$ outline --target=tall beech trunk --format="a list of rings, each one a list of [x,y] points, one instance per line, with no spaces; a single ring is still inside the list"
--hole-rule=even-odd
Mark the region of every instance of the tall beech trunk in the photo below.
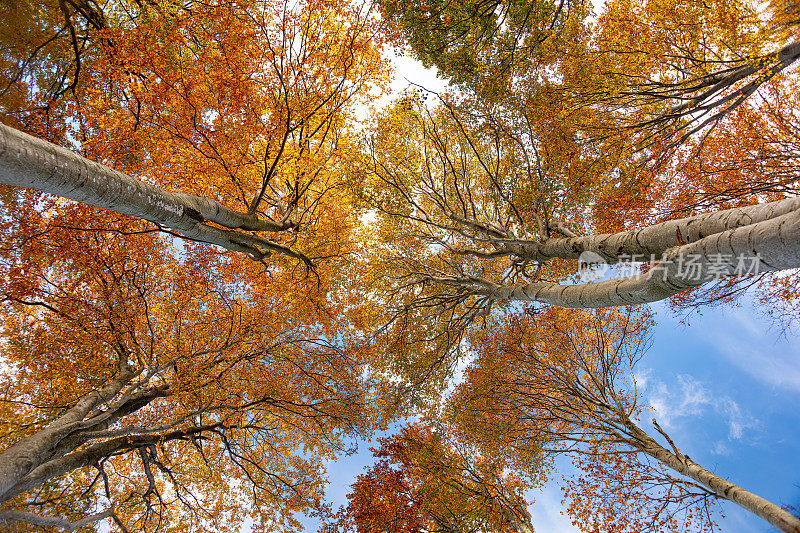
[[[62,415],[41,430],[28,437],[21,439],[0,453],[0,502],[7,499],[6,494],[22,479],[43,463],[53,458],[54,453],[62,442],[71,434],[83,428],[82,423],[89,414],[99,406],[114,398],[133,377],[133,373],[128,371],[107,383],[104,387],[85,396]]]
[[[641,229],[610,234],[603,234],[566,238],[550,238],[541,243],[521,241],[504,246],[508,251],[522,258],[536,260],[545,260],[553,258],[578,259],[583,252],[592,252],[598,255],[608,263],[617,263],[620,259],[635,256],[648,259],[653,255],[659,256],[672,248],[695,242],[701,239],[733,229],[767,221],[795,212],[800,212],[800,198],[790,198],[784,200],[719,211],[658,223]]]
[[[663,447],[656,441],[640,430],[642,436],[643,445],[637,447],[644,453],[652,457],[680,474],[690,478],[717,495],[738,505],[765,520],[782,532],[789,533],[800,533],[800,519],[777,505],[719,476],[699,465],[687,456],[682,454],[678,455]]]
[[[256,235],[234,230],[277,232],[295,227],[292,221],[273,222],[227,208],[216,201],[188,194],[167,192],[122,173],[80,156],[66,149],[0,124],[0,183],[36,190],[143,219],[174,230],[189,239],[217,245],[232,251],[245,253],[259,260],[273,252],[279,252],[308,262],[305,256],[280,244]],[[211,226],[208,221],[224,228]]]
[[[570,285],[546,282],[534,282],[523,285],[501,285],[485,279],[421,275],[425,280],[458,287],[474,294],[497,300],[535,301],[568,308],[593,308],[640,304],[658,301],[714,280],[739,275],[742,266],[756,272],[769,272],[800,267],[800,199],[794,198],[775,202],[723,211],[657,224],[640,230],[582,237],[548,239],[541,243],[518,242],[506,245],[511,253],[520,257],[541,260],[557,257],[578,258],[584,252],[593,252],[611,264],[639,255],[639,260],[647,260],[654,256],[658,261],[644,274],[599,282]]]
[[[23,511],[15,510],[0,510],[0,521],[13,522],[24,522],[40,526],[61,528],[64,531],[73,531],[107,518],[114,516],[114,509],[109,509],[103,512],[98,513],[76,521],[71,521],[54,517],[43,516]]]

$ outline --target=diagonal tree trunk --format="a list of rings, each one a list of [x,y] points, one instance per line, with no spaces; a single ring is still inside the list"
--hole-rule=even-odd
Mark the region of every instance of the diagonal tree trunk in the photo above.
[[[781,507],[725,479],[701,466],[684,454],[674,453],[661,445],[637,427],[637,433],[640,438],[637,447],[640,451],[648,455],[682,475],[690,478],[720,497],[736,504],[765,520],[779,530],[786,533],[800,533],[800,519]]]
[[[202,426],[194,426],[167,432],[159,431],[154,427],[152,432],[135,434],[113,438],[90,445],[61,457],[53,458],[41,464],[27,475],[19,480],[10,490],[0,496],[0,502],[5,502],[34,488],[76,469],[97,464],[98,461],[118,453],[134,450],[142,446],[182,439],[207,432],[224,426],[220,421]]]
[[[724,211],[658,224],[637,231],[582,237],[549,239],[540,244],[517,243],[508,245],[518,257],[542,260],[555,257],[576,258],[589,251],[610,263],[630,260],[638,255],[642,261],[654,256],[659,260],[644,274],[594,283],[571,285],[546,282],[534,282],[522,285],[503,285],[483,278],[417,274],[422,280],[456,287],[465,292],[493,300],[540,302],[562,307],[577,308],[595,308],[655,302],[714,280],[750,273],[771,272],[800,267],[800,199],[790,199],[771,203]]]
[[[232,251],[245,253],[256,259],[261,259],[274,251],[311,263],[304,255],[281,244],[262,237],[235,230],[277,232],[293,228],[295,224],[291,221],[274,222],[228,208],[213,200],[182,193],[170,193],[80,156],[66,149],[0,124],[0,183],[36,190],[143,219],[179,232],[185,238],[217,245]],[[209,222],[222,227],[210,226]]]
[[[540,261],[554,258],[577,259],[582,253],[591,252],[598,254],[606,263],[615,263],[636,256],[649,259],[653,255],[659,256],[671,248],[695,242],[706,237],[718,234],[728,230],[768,221],[793,212],[800,212],[800,198],[790,198],[785,200],[719,211],[658,223],[641,229],[610,234],[603,234],[566,238],[550,238],[541,243],[518,241],[505,245],[507,250],[522,258]]]
[[[81,428],[81,423],[92,410],[110,400],[120,392],[133,376],[133,372],[128,371],[120,374],[117,378],[110,381],[101,389],[86,395],[65,413],[41,430],[26,438],[21,439],[0,453],[0,501],[6,501],[8,492],[21,480],[42,464],[50,460],[61,442],[73,433]]]
[[[0,521],[11,522],[24,522],[39,526],[52,527],[60,528],[64,531],[73,531],[107,518],[114,516],[114,509],[109,509],[103,512],[98,513],[76,521],[71,521],[55,517],[43,516],[19,510],[0,510]]]

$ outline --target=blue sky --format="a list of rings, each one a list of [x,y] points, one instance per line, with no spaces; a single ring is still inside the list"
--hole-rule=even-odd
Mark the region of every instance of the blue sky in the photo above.
[[[744,488],[780,505],[789,504],[800,505],[800,347],[795,335],[784,333],[761,314],[759,309],[749,303],[737,308],[727,307],[707,308],[700,314],[691,314],[684,325],[663,303],[653,307],[657,314],[652,347],[639,363],[637,376],[661,426],[667,431],[681,450],[700,464]],[[561,494],[553,482],[543,492],[535,494],[537,502],[531,509],[536,529],[541,532],[575,532],[561,512]],[[726,516],[719,521],[721,532],[748,533],[776,531],[768,523],[728,502],[721,502],[718,507]]]
[[[661,424],[681,449],[699,463],[737,484],[776,503],[800,505],[800,350],[800,346],[792,332],[784,332],[763,316],[761,310],[749,303],[737,308],[725,307],[704,309],[702,314],[690,315],[686,326],[663,305],[656,306],[657,318],[653,346],[639,364],[639,376],[645,379],[647,394]],[[722,531],[739,532],[775,531],[769,525],[730,503],[724,502],[719,506],[729,516],[721,522]]]

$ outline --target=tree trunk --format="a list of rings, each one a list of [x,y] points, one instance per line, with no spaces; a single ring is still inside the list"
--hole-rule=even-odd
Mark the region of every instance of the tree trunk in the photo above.
[[[258,260],[273,251],[304,259],[301,255],[278,243],[245,232],[216,228],[204,223],[208,221],[227,228],[255,231],[281,231],[295,226],[291,221],[275,222],[260,219],[253,215],[232,210],[215,201],[188,194],[167,192],[100,164],[89,160],[61,147],[0,124],[0,183],[36,190],[143,219],[177,231],[188,239],[219,245],[228,250],[246,253]]]
[[[714,280],[744,274],[743,268],[755,271],[750,273],[769,272],[800,267],[800,200],[790,200],[721,213],[720,217],[705,215],[694,218],[702,222],[686,234],[686,238],[695,241],[667,249],[652,268],[644,274],[601,282],[573,285],[539,282],[516,286],[505,286],[484,280],[431,277],[431,281],[467,288],[473,293],[497,300],[536,301],[569,308],[592,308],[640,304],[658,301]],[[637,232],[595,237],[596,241],[586,238],[558,240],[584,243],[583,250],[598,250],[605,256],[612,255],[604,243],[626,243],[638,240],[638,250],[658,249],[669,244],[667,233],[691,228],[693,224],[687,223],[667,223]],[[703,237],[702,229],[725,227],[728,223],[740,225]],[[627,244],[622,244],[620,249],[630,251],[637,249]],[[649,232],[653,241],[643,241],[643,236]],[[752,215],[757,222],[743,225]]]
[[[6,501],[8,492],[20,481],[45,462],[51,460],[55,451],[61,442],[76,430],[80,429],[80,423],[92,410],[108,401],[118,394],[133,376],[133,372],[125,371],[117,378],[109,382],[101,389],[85,396],[64,414],[39,431],[28,437],[21,439],[0,453],[0,501]]]
[[[512,528],[518,533],[534,533],[534,530],[529,520],[521,520],[513,516],[509,521]]]
[[[134,433],[109,439],[98,443],[92,444],[81,449],[60,457],[54,458],[41,464],[7,491],[0,496],[0,504],[73,470],[97,464],[97,462],[116,453],[131,451],[143,446],[167,442],[178,439],[184,439],[223,426],[220,422],[199,426],[193,426],[168,432]]]
[[[637,230],[608,234],[592,235],[568,238],[549,238],[544,243],[520,242],[506,245],[502,248],[522,258],[541,261],[553,258],[576,259],[586,252],[595,253],[607,263],[615,263],[636,256],[640,259],[648,260],[653,255],[659,257],[670,248],[695,242],[703,238],[740,227],[767,221],[792,212],[800,211],[800,198],[790,198],[785,200],[725,210],[659,223]]]
[[[767,521],[779,530],[786,533],[800,533],[800,519],[773,503],[734,484],[704,468],[685,455],[680,457],[661,446],[650,437],[641,449],[645,453],[677,472],[692,479],[719,496],[737,504],[748,511],[753,513]]]
[[[63,529],[65,531],[73,531],[107,518],[113,517],[114,513],[113,508],[103,512],[95,514],[80,520],[72,521],[54,517],[43,516],[19,510],[0,510],[0,521],[13,522],[23,522],[46,527],[55,527]]]

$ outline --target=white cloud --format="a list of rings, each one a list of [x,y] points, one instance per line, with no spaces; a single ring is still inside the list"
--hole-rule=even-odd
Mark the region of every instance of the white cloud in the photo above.
[[[535,531],[544,532],[573,533],[578,533],[579,531],[576,527],[572,525],[570,518],[563,512],[564,508],[561,502],[561,491],[555,483],[550,483],[541,490],[535,492],[535,501],[528,509],[531,513],[533,526]]]
[[[642,381],[649,385],[649,403],[656,412],[656,418],[662,426],[674,429],[677,425],[679,419],[686,417],[697,417],[711,411],[725,418],[729,431],[728,440],[741,440],[749,430],[756,430],[759,426],[758,420],[749,413],[742,409],[737,402],[727,395],[715,394],[703,383],[688,375],[682,374],[677,376],[677,387],[668,385],[663,381],[652,378],[651,372],[641,371]],[[644,388],[641,382],[637,379],[640,387]]]
[[[726,416],[728,420],[729,432],[729,439],[734,440],[742,439],[747,429],[757,429],[759,425],[757,420],[748,413],[743,412],[737,403],[728,397],[724,397],[715,404],[716,409]]]
[[[737,367],[746,372],[758,380],[772,386],[800,391],[800,345],[780,338],[778,332],[767,330],[762,319],[749,313],[745,309],[727,311],[725,318],[725,327],[708,328],[713,333],[709,338],[719,353]]]
[[[671,426],[677,418],[688,416],[696,416],[702,414],[705,408],[712,403],[712,396],[706,387],[690,375],[677,375],[679,391],[669,388],[663,381],[653,380],[650,389],[650,404],[657,413],[657,418],[662,425]]]
[[[436,68],[425,68],[420,61],[409,55],[399,55],[395,52],[390,52],[389,56],[394,72],[392,83],[389,91],[379,98],[375,98],[368,103],[361,104],[355,107],[356,115],[365,120],[371,116],[373,111],[382,110],[407,90],[415,88],[422,88],[439,93],[443,93],[450,89],[448,80],[438,77]]]
[[[721,455],[726,456],[731,454],[731,449],[722,441],[717,441],[711,449],[710,452],[715,455]]]
[[[634,371],[633,377],[636,384],[637,390],[645,390],[650,382],[653,375],[653,370],[650,368],[636,367]]]

